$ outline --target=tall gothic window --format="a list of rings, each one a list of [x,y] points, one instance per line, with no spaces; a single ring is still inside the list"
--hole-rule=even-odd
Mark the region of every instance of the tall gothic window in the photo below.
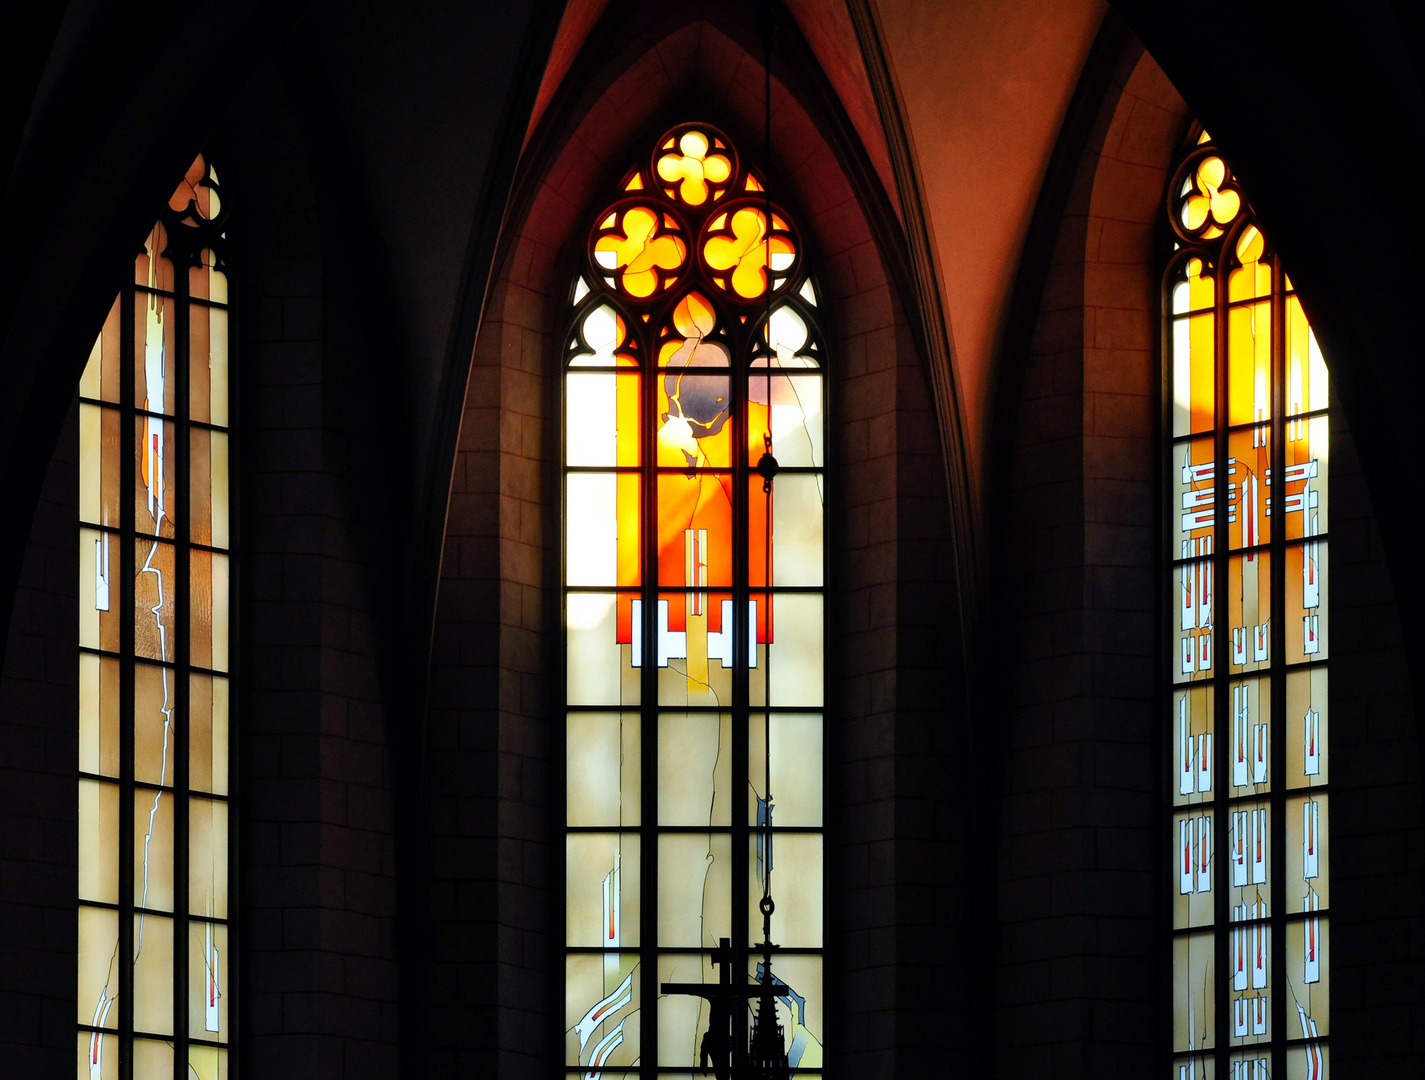
[[[201,155],[190,168],[135,259],[133,280],[120,291],[80,381],[79,819],[78,1075],[89,1080],[136,1077],[216,1080],[227,1075],[232,1018],[230,987],[230,702],[229,295],[217,174]]]
[[[582,1076],[641,1076],[698,1066],[710,1028],[731,1031],[732,1053],[747,1053],[748,1005],[720,1015],[704,996],[663,991],[664,984],[746,983],[760,976],[765,911],[775,951],[776,1010],[790,1062],[797,1072],[820,1069],[823,1037],[823,876],[825,344],[818,326],[818,296],[792,215],[769,201],[762,173],[746,164],[727,137],[706,124],[683,124],[647,146],[647,158],[631,167],[588,233],[571,293],[564,362],[564,514],[567,719],[565,1063]]]
[[[1177,165],[1166,206],[1176,246],[1164,284],[1171,605],[1170,779],[1174,1077],[1178,1080],[1265,1080],[1269,1076],[1325,1080],[1329,1032],[1328,591],[1328,378],[1323,358],[1290,280],[1256,222],[1247,198],[1205,132]]]

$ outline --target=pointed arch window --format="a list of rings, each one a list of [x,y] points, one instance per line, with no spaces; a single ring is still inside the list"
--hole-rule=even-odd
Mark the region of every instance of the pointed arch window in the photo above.
[[[1225,160],[1203,131],[1178,162],[1166,204],[1175,247],[1164,281],[1168,523],[1170,584],[1170,806],[1173,1076],[1178,1080],[1264,1080],[1269,1076],[1325,1080],[1329,1049],[1330,930],[1328,701],[1329,388],[1326,365],[1293,286]]]
[[[80,382],[79,601],[79,874],[77,1006],[79,1076],[94,1080],[131,1076],[218,1079],[227,1075],[233,1025],[230,908],[232,818],[230,564],[230,298],[225,252],[225,215],[214,168],[202,155],[193,163],[147,238],[93,348]]]
[[[817,293],[793,214],[768,200],[764,178],[715,127],[682,124],[649,143],[594,221],[571,292],[563,358],[565,651],[566,655],[565,1059],[570,1074],[651,1076],[698,1066],[712,1012],[706,999],[660,992],[664,983],[717,983],[716,949],[731,941],[733,983],[759,977],[763,893],[773,875],[776,1008],[793,1069],[813,1075],[823,1062],[823,823],[826,441],[826,354]],[[747,1052],[747,1008],[740,1004],[726,1022],[741,1053]]]

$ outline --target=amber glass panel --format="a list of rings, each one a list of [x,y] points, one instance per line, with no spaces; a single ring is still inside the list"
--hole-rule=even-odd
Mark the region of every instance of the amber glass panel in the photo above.
[[[194,428],[190,433],[190,538],[194,543],[221,548],[227,548],[230,542],[228,437],[225,432]]]
[[[793,707],[821,706],[823,700],[823,644],[824,624],[823,601],[820,593],[781,593],[755,595],[757,649],[760,660],[749,675],[751,704]]]
[[[1285,486],[1286,534],[1288,540],[1325,534],[1329,528],[1329,418],[1323,415],[1308,419],[1291,420],[1286,423],[1286,453]]]
[[[566,722],[566,819],[568,825],[606,827],[637,826],[641,819],[641,715],[635,711],[613,712],[569,712]]]
[[[120,414],[117,409],[85,404],[80,404],[80,520],[110,528],[119,527],[120,503],[119,455],[120,429]]]
[[[1271,392],[1271,302],[1267,301],[1234,307],[1229,310],[1229,408],[1228,423],[1232,425],[1259,423],[1270,420],[1272,407]]]
[[[1214,934],[1207,932],[1179,936],[1174,939],[1172,968],[1173,986],[1173,1049],[1178,1052],[1212,1048],[1215,1044],[1216,1025],[1215,948]]]
[[[81,779],[79,785],[79,899],[115,904],[119,901],[118,867],[119,803],[119,788],[117,784]]]
[[[659,586],[695,589],[729,589],[732,584],[732,498],[730,474],[706,472],[684,473],[660,473],[657,480],[657,506],[659,526]]]
[[[658,839],[659,874],[658,879],[658,941],[660,945],[675,947],[715,947],[720,938],[731,936],[731,839],[726,832],[661,834]]]
[[[1296,295],[1286,297],[1286,415],[1290,416],[1326,409],[1329,404],[1329,379],[1324,358]]]
[[[1285,625],[1287,642],[1286,659],[1288,663],[1323,660],[1329,656],[1328,582],[1328,544],[1324,541],[1309,541],[1304,543],[1288,545],[1286,551]]]
[[[640,477],[633,473],[570,473],[566,485],[566,514],[581,523],[578,537],[566,546],[566,580],[571,586],[637,586],[640,582]]]
[[[120,769],[119,746],[119,663],[116,659],[81,653],[79,661],[80,741],[79,771],[118,778]]]
[[[1173,502],[1170,512],[1173,524],[1173,551],[1177,558],[1189,558],[1197,554],[1211,553],[1214,533],[1216,486],[1215,451],[1213,438],[1209,436],[1177,442],[1171,452],[1171,473],[1173,486]]]
[[[118,606],[119,596],[120,541],[117,534],[82,528],[79,532],[79,644],[84,647],[112,652],[118,652],[120,631]]]
[[[640,376],[635,373],[624,374],[571,372],[566,379],[566,463],[571,466],[591,467],[637,466],[640,461]]]
[[[635,953],[606,952],[601,954],[570,954],[565,957],[564,989],[565,1062],[570,1065],[588,1065],[596,1061],[612,1070],[630,1065],[638,1058],[642,1002],[639,956]]]
[[[1231,773],[1231,795],[1236,796],[1266,794],[1271,788],[1272,728],[1271,680],[1264,678],[1232,679],[1229,690],[1230,741],[1228,747],[1228,756]]]
[[[1214,915],[1214,892],[1216,857],[1214,853],[1214,818],[1210,811],[1199,809],[1174,815],[1172,831],[1177,847],[1177,886],[1173,895],[1173,925],[1175,929],[1212,925]]]
[[[641,874],[640,858],[641,840],[637,833],[623,832],[581,833],[570,833],[566,838],[566,941],[569,946],[602,948],[635,947],[640,944]]]
[[[1273,471],[1270,457],[1271,425],[1266,423],[1230,432],[1228,437],[1229,525],[1229,541],[1233,551],[1270,543],[1272,531],[1271,496]]]
[[[149,659],[171,661],[175,658],[176,635],[175,624],[176,578],[174,566],[175,554],[172,543],[150,540],[140,537],[134,541],[136,574],[134,584],[134,634],[136,655]]]
[[[1286,680],[1287,690],[1286,716],[1287,730],[1287,787],[1321,787],[1329,781],[1329,705],[1327,668],[1323,666],[1288,673]]]
[[[198,919],[189,923],[188,963],[189,1008],[188,1025],[191,1038],[227,1043],[229,1020],[229,974],[231,957],[228,947],[228,929],[226,925]],[[210,1061],[215,1055],[210,1051],[208,1056]]]
[[[1215,791],[1214,774],[1216,769],[1215,728],[1215,688],[1209,685],[1175,688],[1172,697],[1172,720],[1174,735],[1174,804],[1179,805],[1199,805],[1212,803]]]
[[[731,824],[731,779],[732,757],[731,715],[725,712],[665,712],[658,716],[658,820],[660,825],[725,827]]]
[[[1258,550],[1255,554],[1233,555],[1229,561],[1228,599],[1231,634],[1229,661],[1231,674],[1267,669],[1271,662],[1271,576],[1270,572],[1271,556]]]
[[[229,827],[227,803],[221,800],[189,798],[189,912],[194,915],[223,919],[228,918],[228,843]]]
[[[1287,925],[1287,952],[1286,975],[1291,992],[1290,1035],[1295,1038],[1324,1036],[1330,1034],[1330,920],[1323,914],[1290,919]]]
[[[823,719],[819,713],[797,713],[751,714],[748,724],[749,769],[748,820],[758,821],[759,801],[765,798],[767,790],[768,736],[770,732],[770,759],[776,823],[780,826],[803,826],[820,827],[823,823]]]

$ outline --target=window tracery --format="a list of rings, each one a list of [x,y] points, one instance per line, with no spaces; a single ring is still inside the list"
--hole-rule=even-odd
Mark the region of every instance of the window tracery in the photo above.
[[[1224,159],[1204,131],[1177,165],[1166,206],[1176,246],[1164,280],[1172,622],[1169,726],[1172,872],[1173,1074],[1178,1080],[1264,1080],[1269,1075],[1325,1080],[1329,1053],[1329,762],[1327,748],[1329,387],[1325,363],[1293,286]]]
[[[201,154],[192,164],[136,258],[133,277],[115,301],[80,380],[79,819],[78,1076],[98,1080],[130,1075],[216,1080],[227,1074],[232,1018],[230,1000],[230,681],[230,303],[224,236],[226,218],[216,172]]]
[[[777,1009],[793,1070],[815,1074],[822,1062],[825,400],[825,344],[819,325],[820,300],[791,214],[767,199],[765,182],[721,131],[689,122],[653,141],[647,160],[627,171],[612,202],[595,220],[572,295],[564,359],[564,540],[566,693],[566,1065],[573,1076],[644,1075],[698,1066],[713,1013],[706,999],[660,993],[663,983],[716,983],[718,950],[736,942],[734,982],[758,976],[759,901],[774,866]],[[730,1018],[744,1049],[747,1023]],[[775,465],[756,467],[773,450]]]

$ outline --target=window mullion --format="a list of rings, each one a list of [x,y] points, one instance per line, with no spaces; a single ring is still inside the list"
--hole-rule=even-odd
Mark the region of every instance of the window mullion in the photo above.
[[[121,290],[120,313],[120,504],[118,616],[119,620],[120,746],[118,941],[119,1023],[119,1080],[133,1079],[134,957],[133,904],[134,882],[134,776],[135,764],[134,695],[135,673],[134,581],[136,537],[135,508],[136,465],[135,458],[136,424],[134,381],[136,377],[135,332],[135,291],[131,282]]]
[[[1286,851],[1286,748],[1288,735],[1286,679],[1287,631],[1285,619],[1287,517],[1286,513],[1285,334],[1284,274],[1279,258],[1272,257],[1271,359],[1272,401],[1270,509],[1276,510],[1271,535],[1272,569],[1272,658],[1270,674],[1272,713],[1269,719],[1271,800],[1272,816],[1270,879],[1272,883],[1271,946],[1268,981],[1271,991],[1271,1035],[1273,1047],[1273,1075],[1286,1076],[1287,998],[1288,985],[1286,904],[1287,894]]]

